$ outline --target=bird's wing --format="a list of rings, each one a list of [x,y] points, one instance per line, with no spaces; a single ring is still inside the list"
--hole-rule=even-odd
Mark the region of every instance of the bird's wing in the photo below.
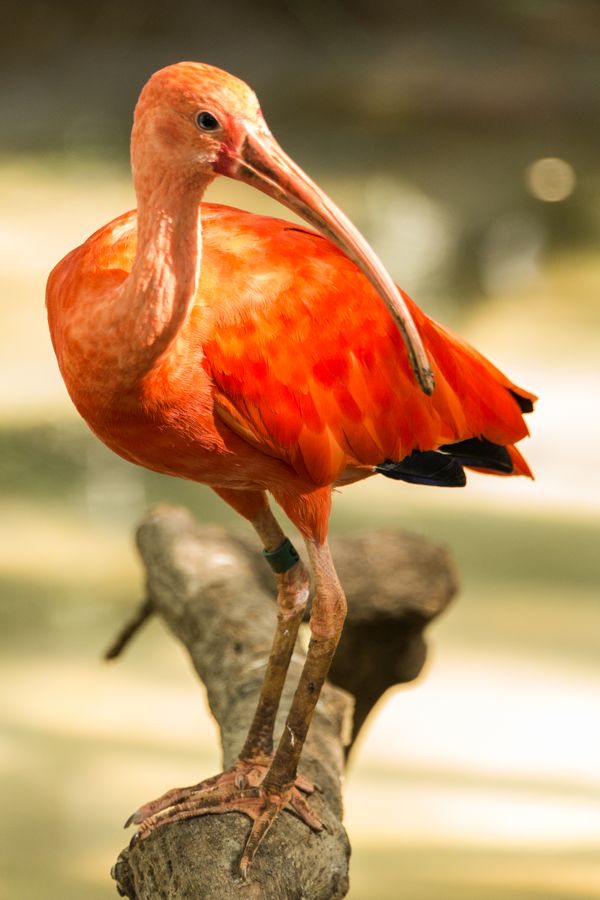
[[[205,222],[203,277],[198,295],[212,308],[213,324],[203,346],[205,367],[214,383],[215,411],[235,431],[264,452],[288,461],[299,474],[317,484],[329,484],[342,477],[348,467],[372,466],[386,459],[401,460],[415,449],[426,450],[476,436],[506,445],[515,443],[528,433],[515,394],[526,404],[532,396],[518,388],[473,349],[422,313],[405,294],[432,361],[437,386],[432,397],[426,397],[415,383],[401,337],[379,297],[355,265],[327,241],[305,229],[281,221],[237,214],[240,218],[227,222],[227,238],[222,237],[223,220]]]

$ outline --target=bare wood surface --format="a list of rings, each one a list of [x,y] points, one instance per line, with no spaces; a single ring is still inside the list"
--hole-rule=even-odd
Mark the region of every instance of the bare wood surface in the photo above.
[[[422,628],[445,608],[455,591],[456,579],[447,552],[416,536],[393,532],[346,537],[331,541],[337,568],[348,595],[349,615],[330,678],[339,686],[325,685],[299,768],[321,788],[309,799],[327,827],[316,834],[290,814],[283,813],[263,842],[246,883],[235,874],[250,822],[242,814],[210,815],[161,828],[131,850],[123,850],[112,872],[120,893],[134,900],[187,900],[242,898],[329,900],[344,897],[348,889],[349,843],[342,824],[341,784],[346,753],[370,709],[389,686],[416,678],[426,654]],[[242,745],[253,713],[268,656],[275,621],[274,584],[255,543],[217,528],[200,528],[188,512],[175,506],[156,508],[138,528],[138,546],[144,562],[153,609],[187,649],[197,672],[206,686],[209,704],[221,730],[224,766],[231,765]],[[305,657],[298,646],[290,668],[277,727],[281,728]],[[355,695],[357,714],[352,728],[353,699],[347,691]],[[199,779],[215,773],[198,773]]]

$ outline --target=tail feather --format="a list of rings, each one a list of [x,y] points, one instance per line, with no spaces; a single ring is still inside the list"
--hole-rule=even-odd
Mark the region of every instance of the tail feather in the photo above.
[[[534,403],[537,398],[533,395],[520,389],[509,388],[509,392],[515,399],[522,413],[526,414],[533,412],[534,407]]]
[[[456,434],[457,441],[473,436],[477,436],[495,444],[506,446],[513,444],[529,434],[522,413],[530,412],[536,399],[535,395],[517,386],[481,354],[460,337],[424,314],[407,296],[403,294],[430,354],[440,390],[433,393],[434,402],[438,402],[443,420],[447,422],[459,419],[453,409],[458,405],[468,433]]]
[[[533,478],[529,465],[514,445],[529,434],[523,415],[532,411],[536,398],[534,394],[516,385],[488,360],[465,341],[423,313],[407,295],[403,294],[427,347],[434,370],[437,386],[432,398],[434,405],[446,427],[446,434],[440,434],[441,451],[452,456],[456,463],[481,472],[499,475],[522,475]]]
[[[421,451],[417,450],[400,461],[387,460],[381,464],[374,467],[374,471],[394,480],[401,480],[409,483],[433,486],[452,487],[463,487],[466,482],[466,477],[463,469],[459,462],[444,454],[436,451]]]
[[[531,471],[519,451],[512,445],[504,446],[482,439],[474,438],[452,444],[444,445],[433,451],[415,451],[400,461],[387,460],[374,467],[374,471],[389,478],[417,484],[446,487],[463,487],[466,483],[466,477],[463,466],[479,472],[500,475],[523,475],[533,478]]]
[[[483,438],[473,438],[463,441],[441,446],[440,450],[449,455],[462,465],[501,474],[513,474],[513,462],[509,453],[505,446],[494,443]]]
[[[527,462],[520,452],[515,446],[510,445],[506,448],[511,458],[513,465],[513,474],[525,476],[534,479],[534,476]]]

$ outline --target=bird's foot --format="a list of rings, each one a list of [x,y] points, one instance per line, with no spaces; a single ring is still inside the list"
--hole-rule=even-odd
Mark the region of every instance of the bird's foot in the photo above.
[[[265,788],[262,784],[268,765],[261,762],[239,760],[231,769],[191,787],[170,790],[156,800],[144,805],[129,818],[125,825],[135,824],[139,826],[132,840],[132,846],[145,839],[158,828],[177,821],[209,814],[240,812],[252,819],[253,824],[240,861],[240,874],[246,877],[260,843],[281,811],[286,808],[312,829],[318,832],[323,827],[320,819],[310,806],[301,792],[310,793],[315,789],[312,784],[300,776],[295,783],[282,789]]]
[[[232,785],[241,790],[247,788],[258,787],[262,782],[268,770],[272,757],[268,756],[262,756],[249,759],[238,759],[230,768],[219,774],[206,779],[193,786],[171,789],[156,799],[143,805],[130,816],[125,823],[125,829],[133,824],[138,825],[159,813],[184,803],[200,794],[228,785]],[[300,774],[296,777],[295,788],[307,794],[314,793],[315,787],[310,780]]]

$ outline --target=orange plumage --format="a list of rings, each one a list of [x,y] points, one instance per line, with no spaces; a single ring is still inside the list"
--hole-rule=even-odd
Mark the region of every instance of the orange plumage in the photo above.
[[[80,413],[102,440],[124,457],[152,469],[207,483],[220,491],[270,490],[304,534],[325,539],[332,485],[367,477],[378,464],[474,437],[509,447],[528,434],[515,395],[532,400],[479,354],[422,313],[397,287],[364,239],[318,187],[283,153],[268,131],[254,94],[244,83],[209,66],[185,63],[160,70],[147,83],[137,105],[132,136],[132,162],[139,207],[106,225],[57,265],[48,282],[47,302],[51,334],[63,377]],[[323,235],[282,221],[210,204],[199,205],[202,193],[217,173],[246,181],[282,201],[315,224]],[[510,450],[514,474],[531,474],[521,456]],[[235,508],[245,503],[233,494]]]
[[[414,382],[399,332],[376,294],[356,265],[320,235],[283,221],[211,204],[201,205],[203,248],[201,276],[194,304],[173,348],[128,395],[117,395],[109,405],[96,405],[92,365],[61,341],[61,323],[78,300],[82,283],[88,280],[103,290],[127,278],[136,253],[136,215],[130,212],[100,230],[55,268],[48,285],[48,311],[57,354],[76,405],[96,433],[120,455],[150,468],[224,488],[273,489],[279,498],[372,475],[372,467],[387,458],[401,460],[415,449],[426,450],[475,436],[512,446],[528,433],[512,391],[532,400],[534,396],[513,384],[481,355],[424,314],[404,295],[426,345],[435,375],[437,389],[427,398]],[[306,523],[291,502],[284,504],[302,531],[326,528],[326,518]],[[512,450],[516,474],[531,474],[521,455]]]

